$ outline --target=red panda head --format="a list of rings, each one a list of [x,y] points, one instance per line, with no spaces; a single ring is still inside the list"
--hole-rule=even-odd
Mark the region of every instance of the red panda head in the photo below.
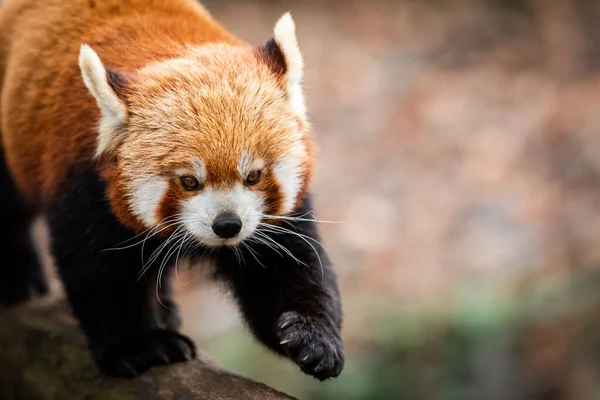
[[[87,44],[81,47],[79,62],[85,84],[96,100],[101,116],[98,132],[96,156],[114,160],[111,174],[106,174],[112,208],[123,222],[138,229],[156,227],[161,224],[179,227],[204,245],[232,245],[250,237],[264,218],[292,213],[306,188],[311,168],[311,146],[308,136],[301,82],[303,62],[296,40],[294,23],[290,15],[286,13],[275,25],[273,38],[259,47],[213,44],[187,48],[180,57],[151,64],[140,70],[126,73],[105,68],[97,54]]]

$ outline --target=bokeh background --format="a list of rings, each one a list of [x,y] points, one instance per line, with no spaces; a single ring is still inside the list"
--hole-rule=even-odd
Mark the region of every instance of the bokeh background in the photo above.
[[[229,369],[302,399],[467,399],[600,399],[600,1],[594,0],[346,0],[330,1],[208,0],[203,3],[227,28],[253,44],[268,39],[275,21],[283,12],[292,11],[306,64],[305,82],[309,113],[319,150],[314,190],[318,218],[342,223],[320,225],[324,242],[339,274],[345,319],[343,333],[347,355],[346,369],[338,379],[322,383],[302,374],[294,365],[259,346],[245,329],[226,291],[204,278],[202,265],[191,270],[175,283],[184,314],[184,331],[193,337],[207,354]]]

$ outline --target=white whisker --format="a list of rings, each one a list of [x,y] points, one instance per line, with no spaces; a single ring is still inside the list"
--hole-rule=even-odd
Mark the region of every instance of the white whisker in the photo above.
[[[286,228],[279,226],[272,225],[264,223],[258,224],[263,227],[267,227],[266,230],[274,233],[291,234],[296,236],[300,238],[312,248],[319,262],[323,280],[324,274],[324,270],[322,261],[319,253],[313,245],[308,239],[309,239],[317,243],[324,249],[326,248],[317,240],[309,236],[296,232],[290,230]]]
[[[165,218],[165,219],[155,226],[147,229],[140,233],[126,240],[117,244],[123,244],[127,242],[135,239],[145,234],[147,234],[145,239],[142,240],[130,245],[121,247],[116,247],[103,249],[102,251],[106,251],[121,250],[130,248],[140,244],[144,242],[148,238],[148,234],[151,237],[161,232],[169,227],[174,225],[173,220],[168,218],[175,218],[176,216]],[[153,233],[151,232],[159,228],[161,228],[158,232]],[[166,227],[161,227],[161,225],[165,224],[169,223]]]
[[[165,247],[169,245],[173,241],[179,239],[183,233],[179,231],[184,227],[180,225],[167,239],[164,243],[157,247],[151,255],[148,261],[143,265],[138,277],[139,280],[147,271],[153,263],[163,251]]]
[[[264,223],[258,223],[263,229],[264,231],[274,233],[280,233],[284,234],[286,233],[295,235],[303,238],[303,239],[312,241],[317,244],[327,252],[327,250],[323,244],[316,239],[310,236],[297,232],[288,229],[281,226]]]
[[[238,265],[241,265],[241,261],[240,257],[239,250],[236,246],[232,246],[230,247],[234,254],[235,254]]]
[[[174,268],[175,268],[175,274],[177,282],[180,283],[178,275],[178,269],[179,257],[184,246],[185,245],[187,245],[186,241],[188,237],[191,234],[187,233],[186,233],[181,241],[179,248],[179,249],[176,256]]]
[[[184,233],[183,236],[180,235],[177,240],[171,241],[174,242],[164,257],[159,267],[158,279],[157,281],[159,287],[162,287],[162,273],[168,264],[169,260],[170,260],[171,256],[180,250],[180,244],[182,244],[186,237],[187,233]]]
[[[180,251],[182,246],[186,239],[188,234],[184,231],[183,235],[179,235],[177,239],[171,240],[172,245],[167,252],[162,261],[159,267],[157,275],[156,287],[155,291],[157,300],[163,307],[168,308],[164,305],[160,299],[159,292],[159,288],[162,288],[162,277],[165,269],[168,265],[169,260],[174,253]]]
[[[256,255],[257,254],[250,246],[245,243],[241,242],[242,245],[249,251],[252,256],[263,268],[267,269],[267,267],[260,261]],[[260,255],[259,256],[260,258]]]
[[[159,233],[176,225],[182,225],[183,219],[181,215],[179,214],[175,214],[174,217],[174,221],[171,223],[166,227],[160,231],[157,233]],[[148,238],[147,236],[142,243],[141,253],[140,254],[142,263],[144,263],[144,253],[145,243]],[[179,228],[175,230],[177,231]]]
[[[323,223],[342,224],[347,223],[344,221],[331,221],[315,219],[306,218],[289,216],[279,216],[264,214],[262,214],[263,217],[267,219],[277,219],[289,221],[313,222]]]
[[[260,244],[262,244],[268,247],[274,251],[281,256],[283,256],[277,247],[263,239],[257,236],[253,236],[247,239],[247,240],[252,242],[256,242]],[[258,232],[260,231],[254,231],[256,232],[254,233]]]
[[[257,229],[254,234],[260,235],[263,239],[266,239],[278,247],[291,257],[299,264],[301,264],[307,267],[309,266],[305,263],[301,261],[296,257],[295,257],[291,251],[281,244],[279,243],[269,236]]]

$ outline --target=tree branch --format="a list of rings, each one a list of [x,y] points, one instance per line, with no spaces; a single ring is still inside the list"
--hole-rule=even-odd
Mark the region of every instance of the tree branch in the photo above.
[[[64,300],[41,299],[9,310],[0,310],[0,399],[25,399],[29,400],[48,399],[122,400],[211,399],[294,399],[264,385],[226,371],[204,356],[190,362],[154,368],[133,380],[115,379],[102,376],[93,364],[83,336],[70,314]]]

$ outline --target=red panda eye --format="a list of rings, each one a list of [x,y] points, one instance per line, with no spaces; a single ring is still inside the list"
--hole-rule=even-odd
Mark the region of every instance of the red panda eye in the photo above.
[[[191,176],[184,176],[180,178],[182,186],[187,190],[197,190],[200,188],[200,184],[196,178]]]
[[[261,172],[260,170],[256,170],[249,173],[246,179],[245,184],[248,185],[253,185],[259,182],[261,176]]]

